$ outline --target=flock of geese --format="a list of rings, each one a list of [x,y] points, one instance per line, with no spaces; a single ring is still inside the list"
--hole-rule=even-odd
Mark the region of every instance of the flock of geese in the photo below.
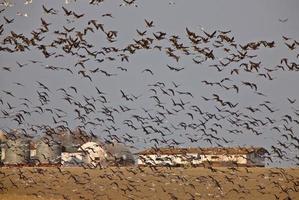
[[[109,26],[109,20],[117,20],[112,13],[102,13],[93,17],[78,8],[72,9],[68,5],[76,5],[77,1],[67,1],[61,6],[50,7],[48,3],[41,5],[42,14],[34,29],[28,32],[15,31],[14,24],[21,17],[30,17],[30,13],[17,12],[15,16],[11,15],[14,4],[6,0],[1,4],[0,41],[1,58],[14,55],[14,62],[0,61],[1,76],[14,77],[14,73],[37,70],[41,73],[45,73],[48,77],[63,76],[65,80],[64,84],[57,87],[50,80],[46,81],[34,76],[29,78],[32,83],[27,85],[28,80],[11,80],[11,83],[1,81],[0,92],[0,123],[19,129],[27,137],[31,138],[49,129],[58,130],[70,130],[74,126],[86,131],[93,137],[101,137],[107,144],[112,140],[125,143],[135,148],[139,147],[182,146],[236,146],[235,140],[242,138],[252,137],[258,140],[270,134],[271,144],[267,146],[267,162],[277,165],[283,163],[299,164],[299,138],[297,133],[299,124],[299,110],[296,98],[287,95],[281,104],[286,105],[287,109],[279,107],[272,102],[272,97],[262,90],[265,84],[278,81],[281,74],[291,74],[299,72],[299,54],[297,50],[299,43],[294,37],[282,35],[278,41],[257,40],[241,44],[231,30],[218,30],[208,31],[203,28],[198,31],[188,27],[176,34],[168,33],[159,28],[159,22],[146,18],[134,31],[136,37],[119,42],[122,32]],[[271,51],[281,47],[290,52],[288,56],[281,57],[276,65],[268,66],[258,53],[262,51]],[[148,56],[151,60],[153,52],[166,62],[163,66],[153,66],[149,63],[138,68],[132,64],[138,56]],[[184,83],[188,77],[192,77],[195,73],[203,73],[196,81],[196,89],[186,87]],[[123,87],[117,88],[112,93],[107,91],[101,82],[107,82],[112,85],[120,81]],[[136,0],[122,0],[118,7],[130,7],[138,9]],[[136,75],[138,82],[134,83],[137,89],[125,87],[131,77],[129,73]],[[87,3],[96,9],[102,5],[103,0],[92,0]],[[32,59],[28,56],[23,60],[21,55],[35,55],[41,59]],[[28,6],[36,2],[27,0],[24,4]],[[281,23],[287,23],[288,18],[277,20]],[[253,99],[249,103],[243,95]],[[56,17],[59,23],[51,21]],[[30,95],[19,95],[25,92]],[[294,188],[298,188],[298,180]],[[171,1],[169,5],[176,6]],[[98,42],[93,39],[100,38]]]

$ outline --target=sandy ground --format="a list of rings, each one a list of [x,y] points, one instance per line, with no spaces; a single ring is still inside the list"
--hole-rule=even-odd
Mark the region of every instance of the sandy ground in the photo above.
[[[148,168],[126,167],[120,168],[97,169],[69,168],[0,168],[0,199],[11,200],[45,200],[54,200],[63,199],[63,200],[84,199],[162,199],[248,199],[266,200],[273,199],[299,199],[299,168],[293,169],[247,168],[239,168],[235,169],[221,168],[210,169],[204,168],[175,168],[171,169],[161,168],[154,169]]]

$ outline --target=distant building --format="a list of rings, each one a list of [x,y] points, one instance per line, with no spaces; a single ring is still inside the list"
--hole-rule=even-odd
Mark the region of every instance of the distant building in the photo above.
[[[87,133],[79,129],[73,131],[67,130],[61,130],[49,129],[44,132],[44,134],[33,139],[29,140],[22,134],[16,131],[12,130],[9,134],[1,131],[0,134],[0,160],[3,165],[40,166],[64,165],[65,166],[79,166],[83,165],[94,168],[104,162],[107,156],[106,152],[102,146],[101,142],[95,138],[90,137]]]
[[[5,141],[7,138],[7,133],[4,131],[0,129],[0,141]]]
[[[33,159],[36,161],[35,164],[42,165],[59,165],[61,162],[61,156],[62,148],[60,143],[56,141],[48,139],[47,137],[41,137],[34,145],[35,148],[31,149],[31,155],[32,155],[31,159]]]
[[[55,129],[49,128],[36,137],[32,137],[28,138],[18,130],[12,130],[10,133],[0,132],[0,164],[8,166],[54,166],[52,165],[61,166],[59,165],[68,166],[81,166],[91,168],[111,166],[123,166],[134,165],[135,161],[133,156],[128,147],[121,143],[113,142],[106,144],[102,143],[98,138],[88,135],[84,130],[78,129],[72,131],[68,129]]]
[[[102,146],[101,141],[88,135],[85,131],[78,129],[71,132],[69,131],[65,131],[59,134],[58,138],[62,145],[61,164],[65,166],[80,166],[84,165],[93,168],[101,165],[104,161],[106,154],[105,150],[100,146]]]
[[[133,155],[129,148],[123,144],[115,141],[113,142],[104,146],[104,147],[107,153],[107,157],[106,159],[109,165],[118,166],[130,166],[135,164],[135,160]]]
[[[1,163],[5,165],[24,165],[29,164],[30,160],[30,149],[29,151],[30,140],[23,135],[18,131],[19,130],[14,129],[10,132],[6,132],[8,133],[3,132],[2,131],[0,135],[3,136],[4,140],[2,138],[1,141]]]
[[[101,147],[101,145],[95,142],[88,142],[79,147],[78,152],[81,152],[82,156],[83,163],[90,165],[88,166],[91,167],[95,167],[99,166],[101,167],[107,156],[107,154],[105,150]]]
[[[263,148],[250,147],[248,148],[243,147],[229,148],[225,148],[215,147],[213,148],[166,148],[150,149],[142,151],[138,153],[138,159],[137,164],[143,166],[183,166],[187,165],[194,166],[236,166],[259,167],[265,167],[265,161],[264,156],[267,151]]]
[[[81,152],[77,152],[78,151],[74,152],[62,152],[61,157],[61,164],[64,166],[79,166],[83,164],[83,156]]]
[[[3,160],[4,160],[5,156],[4,147],[3,149],[3,144],[6,140],[7,136],[6,137],[6,132],[0,129],[0,163],[1,165]]]

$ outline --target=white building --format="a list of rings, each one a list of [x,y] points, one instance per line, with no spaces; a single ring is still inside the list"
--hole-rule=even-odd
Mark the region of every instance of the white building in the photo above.
[[[91,167],[95,167],[99,164],[104,161],[107,156],[106,152],[105,151],[98,143],[92,142],[88,142],[84,144],[78,149],[78,152],[81,152],[82,156],[82,159],[84,163],[90,164],[93,166]]]
[[[4,131],[0,129],[0,160],[1,158],[0,163],[5,159],[5,148],[4,148],[2,143],[6,141],[7,137],[7,133]]]
[[[267,151],[263,148],[257,148],[251,147],[247,148],[243,147],[229,148],[222,148],[217,147],[213,148],[167,148],[149,149],[138,153],[138,159],[137,164],[143,166],[147,165],[162,166],[181,166],[185,165],[200,166],[230,166],[234,165],[239,166],[256,166],[263,167],[265,166],[264,159],[264,155]]]
[[[70,166],[87,164],[91,167],[95,167],[103,162],[107,156],[106,152],[105,151],[98,143],[94,142],[86,142],[78,148],[74,149],[75,148],[68,148],[68,150],[64,152],[62,152],[61,157],[61,164],[64,165],[72,165]]]
[[[63,165],[67,165],[65,166],[69,165],[73,166],[74,165],[79,165],[83,163],[83,157],[81,152],[62,152],[61,157],[61,164]]]

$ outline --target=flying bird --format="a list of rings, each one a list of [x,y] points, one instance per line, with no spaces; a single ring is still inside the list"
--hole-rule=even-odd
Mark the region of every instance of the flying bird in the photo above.
[[[42,5],[42,7],[45,13],[49,14],[53,14],[54,15],[58,13],[56,12],[58,11],[54,10],[54,8],[51,8],[49,9],[44,6],[46,5]]]
[[[147,21],[145,18],[144,22],[145,21],[147,27],[150,27],[148,28],[154,27],[153,22],[154,21]]]
[[[141,72],[143,73],[144,72],[148,72],[152,75],[153,75],[155,74],[151,71],[153,70],[151,70],[147,68],[148,69],[145,69]]]
[[[288,21],[288,18],[284,18],[284,19],[279,18],[279,22],[284,23]]]

